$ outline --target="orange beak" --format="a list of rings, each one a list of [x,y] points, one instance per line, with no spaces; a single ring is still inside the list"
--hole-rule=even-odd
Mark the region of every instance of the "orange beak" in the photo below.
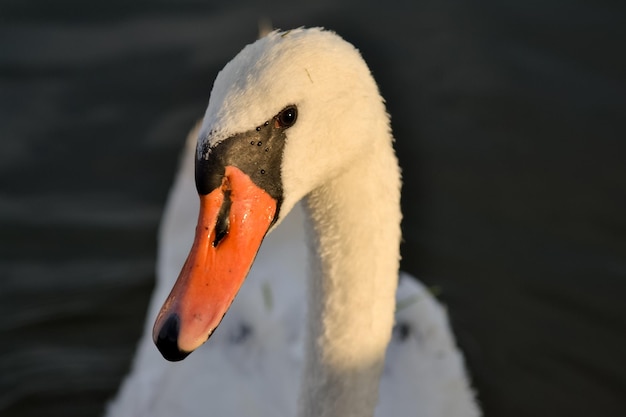
[[[219,324],[232,302],[246,277],[264,237],[276,216],[277,201],[261,188],[254,184],[248,175],[235,166],[226,166],[221,186],[200,197],[200,211],[193,246],[174,286],[160,311],[153,329],[153,339],[164,357],[169,360],[181,360],[207,340]]]

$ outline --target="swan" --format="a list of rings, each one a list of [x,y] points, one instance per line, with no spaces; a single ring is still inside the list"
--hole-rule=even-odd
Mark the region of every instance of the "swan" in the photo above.
[[[400,171],[393,148],[389,119],[376,84],[359,52],[335,33],[321,28],[301,28],[285,32],[275,31],[244,48],[216,77],[204,119],[189,135],[160,228],[156,284],[147,317],[157,317],[153,326],[148,319],[130,373],[106,411],[108,417],[233,415],[242,416],[479,416],[480,411],[444,310],[417,279],[399,272],[400,212]]]

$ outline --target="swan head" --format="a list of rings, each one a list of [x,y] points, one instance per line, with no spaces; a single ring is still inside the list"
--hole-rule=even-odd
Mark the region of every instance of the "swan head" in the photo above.
[[[188,258],[171,293],[163,305],[154,326],[153,339],[166,360],[180,360],[208,339],[228,309],[245,278],[266,233],[282,219],[301,198],[341,173],[353,161],[372,150],[375,141],[391,140],[389,124],[382,98],[367,66],[356,49],[333,32],[313,28],[272,33],[245,48],[217,75],[199,135],[196,154],[196,184],[200,198],[200,213],[194,242]]]

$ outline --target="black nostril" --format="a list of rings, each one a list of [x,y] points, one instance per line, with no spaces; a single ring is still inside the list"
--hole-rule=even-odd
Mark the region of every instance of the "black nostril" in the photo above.
[[[231,207],[232,202],[230,197],[231,195],[231,190],[226,189],[228,190],[224,190],[224,199],[217,218],[215,229],[215,237],[212,243],[212,247],[217,247],[220,242],[228,233],[230,225],[230,221],[229,219]]]
[[[165,359],[169,361],[180,361],[187,357],[190,352],[185,352],[180,350],[177,343],[179,332],[179,318],[177,314],[172,314],[163,324],[155,342],[157,347]]]

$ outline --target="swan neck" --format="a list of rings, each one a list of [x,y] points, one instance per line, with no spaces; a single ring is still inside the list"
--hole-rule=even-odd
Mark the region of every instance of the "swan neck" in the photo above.
[[[379,382],[386,349],[392,331],[399,260],[400,228],[400,173],[389,138],[351,164],[349,169],[313,192],[305,199],[313,263],[312,276],[309,280],[309,304],[307,356],[300,406],[300,416],[372,416],[377,402]]]

